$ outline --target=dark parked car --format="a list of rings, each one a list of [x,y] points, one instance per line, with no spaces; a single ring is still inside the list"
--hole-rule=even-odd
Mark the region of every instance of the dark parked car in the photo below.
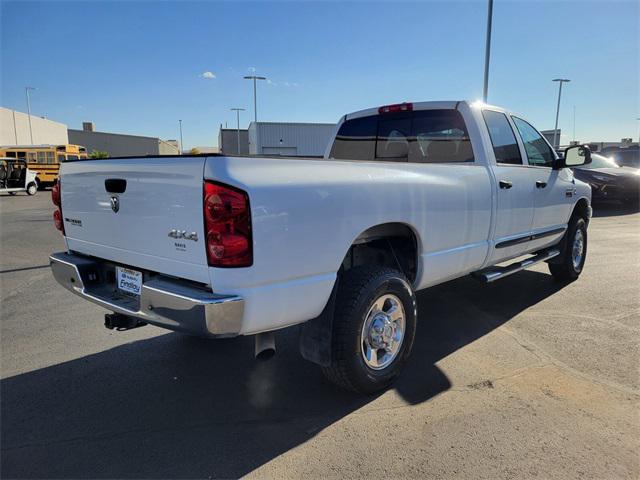
[[[603,149],[602,153],[613,160],[617,164],[620,166],[624,166],[636,168],[640,168],[640,151],[639,147],[630,147],[626,148],[607,148]]]
[[[627,167],[621,167],[609,158],[593,152],[591,156],[592,162],[577,168],[573,168],[574,176],[578,179],[590,184],[592,189],[592,201],[595,203],[607,200],[614,201],[618,201],[627,204],[631,203],[637,204],[640,197],[640,169]]]

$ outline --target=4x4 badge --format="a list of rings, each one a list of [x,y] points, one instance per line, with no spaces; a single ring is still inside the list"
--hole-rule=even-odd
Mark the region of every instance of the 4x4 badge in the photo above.
[[[183,239],[187,240],[198,241],[198,237],[197,232],[190,232],[190,233],[184,230],[173,229],[169,232],[168,236],[175,239]]]

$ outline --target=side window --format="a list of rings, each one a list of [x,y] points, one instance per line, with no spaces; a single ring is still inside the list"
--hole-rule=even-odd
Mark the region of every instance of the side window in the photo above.
[[[63,155],[58,154],[57,157],[58,162],[61,163],[59,162],[64,162],[65,160],[65,156]]]
[[[521,156],[514,133],[505,114],[498,112],[484,109],[482,113],[489,132],[495,156],[498,163],[505,164],[522,165],[522,160]]]
[[[388,161],[408,161],[410,139],[411,135],[411,115],[406,113],[392,114],[379,117],[376,147],[376,159]]]
[[[377,116],[369,116],[346,121],[342,125],[339,130],[333,145],[330,156],[332,158],[354,160],[374,160],[377,123]]]
[[[554,159],[554,155],[550,147],[539,133],[527,122],[517,117],[512,117],[514,122],[523,142],[528,159],[530,165],[552,167]]]
[[[411,136],[412,140],[408,161],[416,163],[439,163],[462,162],[474,162],[474,156],[469,136],[463,119],[459,111],[453,110],[425,110],[414,112]]]

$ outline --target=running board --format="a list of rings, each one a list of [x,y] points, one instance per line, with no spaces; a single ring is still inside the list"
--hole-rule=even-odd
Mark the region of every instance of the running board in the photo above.
[[[556,249],[549,249],[541,252],[527,259],[502,267],[497,266],[474,272],[472,275],[479,280],[485,283],[490,283],[513,274],[537,264],[548,260],[560,254],[560,250]]]

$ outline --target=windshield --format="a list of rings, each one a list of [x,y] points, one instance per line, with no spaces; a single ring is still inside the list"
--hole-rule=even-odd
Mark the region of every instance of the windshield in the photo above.
[[[591,163],[580,167],[580,168],[589,169],[614,168],[620,168],[614,161],[609,158],[599,154],[591,154]]]

